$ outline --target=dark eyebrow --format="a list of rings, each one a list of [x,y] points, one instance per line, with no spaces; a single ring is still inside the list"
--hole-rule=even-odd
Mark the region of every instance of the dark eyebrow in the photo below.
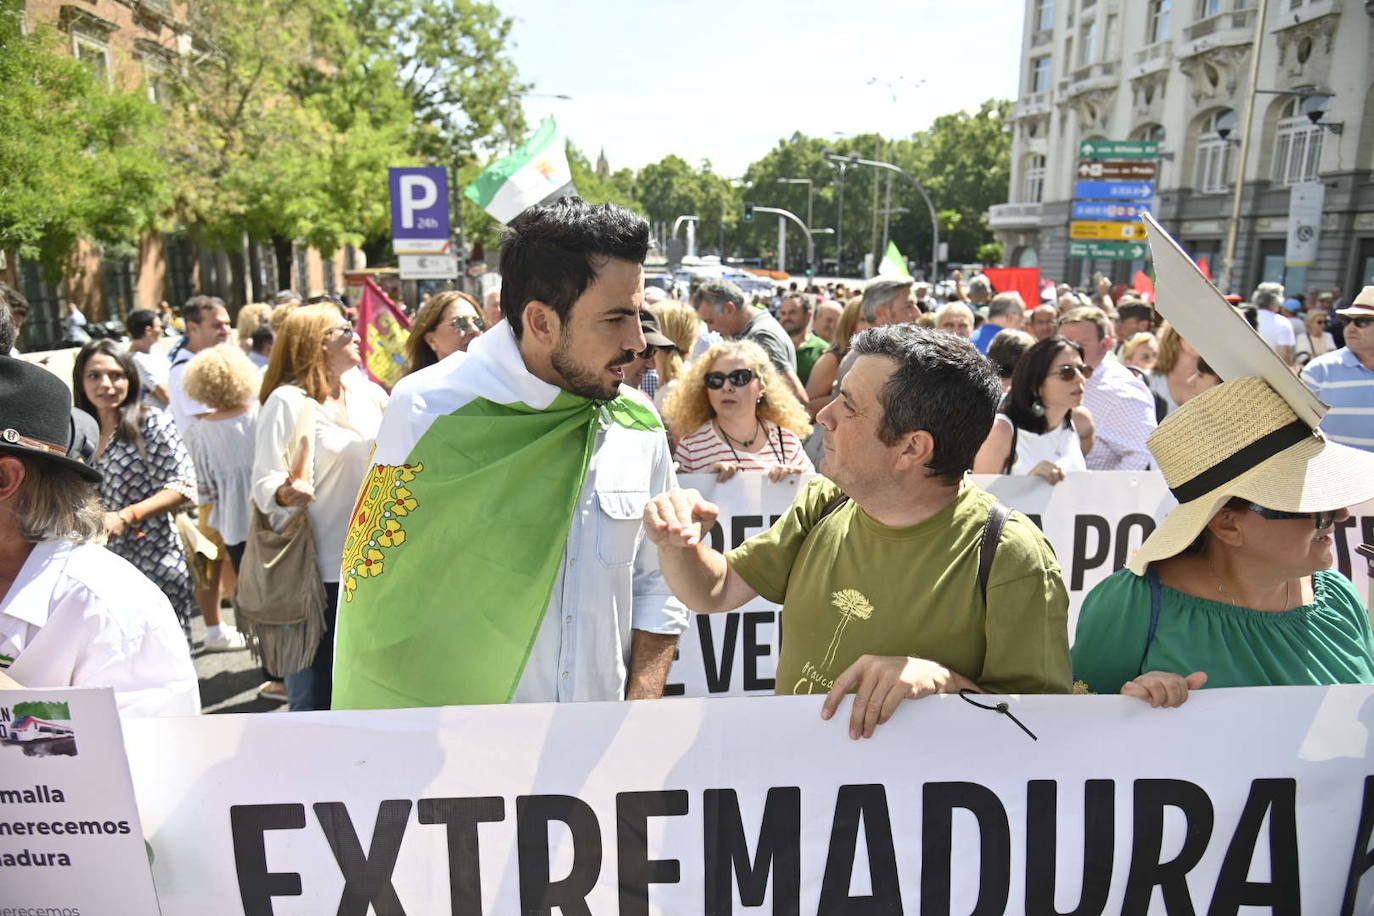
[[[603,312],[603,317],[613,317],[638,316],[639,312],[631,307],[612,307]]]

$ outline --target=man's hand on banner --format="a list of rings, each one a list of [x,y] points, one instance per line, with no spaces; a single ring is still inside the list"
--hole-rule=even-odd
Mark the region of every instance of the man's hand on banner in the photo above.
[[[699,491],[692,489],[673,489],[660,494],[649,500],[645,507],[644,524],[646,535],[657,547],[693,547],[698,545],[713,526],[719,514],[719,508],[702,497]]]
[[[1123,685],[1121,693],[1128,696],[1133,696],[1146,701],[1153,707],[1178,707],[1187,701],[1190,691],[1201,688],[1208,681],[1208,675],[1204,672],[1195,672],[1185,677],[1170,672],[1152,671],[1141,675]]]
[[[822,706],[821,717],[825,720],[832,718],[845,694],[857,685],[851,715],[849,734],[852,739],[871,738],[877,726],[887,722],[904,700],[921,698],[938,693],[957,693],[962,689],[970,689],[982,693],[981,689],[969,679],[934,661],[908,657],[863,655],[837,677]]]

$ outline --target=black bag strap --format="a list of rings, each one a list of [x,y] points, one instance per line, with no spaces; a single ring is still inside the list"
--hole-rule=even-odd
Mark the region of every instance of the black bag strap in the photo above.
[[[1012,510],[998,500],[990,508],[979,545],[979,557],[978,580],[982,597],[985,605],[987,600],[988,581],[995,556],[1006,522]],[[846,494],[840,493],[827,504],[817,520],[817,525],[850,499]]]
[[[979,555],[978,581],[985,606],[987,601],[988,581],[995,556],[1005,524],[1012,510],[998,500],[990,508],[980,544]]]

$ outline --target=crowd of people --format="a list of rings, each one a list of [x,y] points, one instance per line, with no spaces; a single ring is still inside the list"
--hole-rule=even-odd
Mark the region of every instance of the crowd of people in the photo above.
[[[785,607],[777,692],[826,694],[825,719],[852,690],[851,735],[868,736],[908,698],[958,690],[1065,694],[1075,683],[1175,706],[1200,686],[1374,682],[1374,637],[1361,599],[1332,566],[1332,526],[1374,492],[1374,290],[1312,310],[1265,283],[1252,296],[1252,325],[1331,407],[1317,435],[1260,375],[1224,380],[1144,299],[1096,281],[1090,293],[1050,286],[1033,307],[977,275],[942,292],[904,276],[788,289],[759,302],[726,279],[701,280],[682,301],[642,284],[649,225],[628,210],[571,199],[528,210],[511,223],[501,257],[501,289],[481,301],[456,290],[430,296],[413,316],[406,376],[388,393],[363,373],[358,335],[340,301],[288,292],[239,310],[237,327],[219,298],[195,295],[175,315],[139,310],[128,317],[128,341],[89,340],[76,355],[70,389],[40,366],[0,356],[0,668],[0,685],[112,684],[126,712],[192,712],[191,617],[203,616],[207,651],[255,651],[264,666],[264,690],[295,710],[660,697],[688,613],[730,611],[758,595]],[[1128,564],[1087,596],[1070,654],[1067,591],[1053,548],[1037,527],[968,480],[967,473],[1033,475],[1052,486],[1081,471],[1159,469],[1179,503]],[[775,480],[817,472],[773,528],[722,554],[704,540],[719,510],[695,491],[676,488],[676,473],[761,474]],[[0,351],[13,351],[18,294],[0,287]],[[221,620],[221,606],[236,597],[236,626]]]

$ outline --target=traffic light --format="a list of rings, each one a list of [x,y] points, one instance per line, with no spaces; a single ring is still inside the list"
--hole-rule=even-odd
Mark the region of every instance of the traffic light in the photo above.
[[[754,204],[750,202],[744,202],[744,215],[743,217],[745,221],[753,221],[754,215]]]

